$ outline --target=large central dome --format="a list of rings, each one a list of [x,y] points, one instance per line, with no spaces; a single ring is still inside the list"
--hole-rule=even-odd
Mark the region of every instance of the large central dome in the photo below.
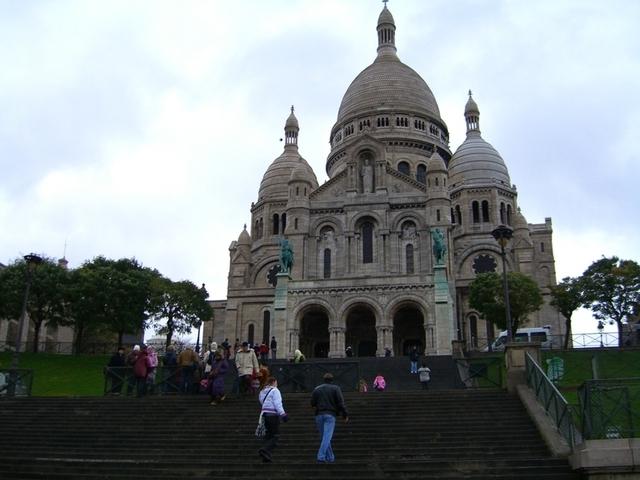
[[[413,69],[401,62],[396,55],[379,55],[374,62],[357,76],[348,88],[342,100],[338,115],[338,123],[350,117],[374,110],[381,111],[387,110],[416,112],[436,119],[440,118],[439,108],[432,92],[424,80]]]

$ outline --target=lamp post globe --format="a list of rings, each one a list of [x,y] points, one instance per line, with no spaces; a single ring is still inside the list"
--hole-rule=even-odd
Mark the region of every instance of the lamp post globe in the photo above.
[[[504,296],[505,312],[507,328],[507,341],[510,342],[513,340],[513,333],[509,295],[508,280],[507,276],[506,263],[505,247],[513,235],[513,230],[505,225],[500,225],[491,232],[492,235],[500,246],[501,250],[503,277],[503,284]]]

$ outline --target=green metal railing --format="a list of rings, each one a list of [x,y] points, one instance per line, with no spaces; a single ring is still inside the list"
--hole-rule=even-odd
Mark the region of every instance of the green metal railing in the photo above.
[[[459,359],[454,359],[456,364],[461,382],[468,388],[504,388],[504,377],[503,373],[504,365],[504,357],[502,354],[498,356],[482,356]]]
[[[578,395],[581,407],[581,420],[584,439],[588,440],[599,439],[611,439],[640,437],[640,378],[627,378],[623,379],[587,380],[578,390]]]
[[[18,397],[31,396],[33,380],[33,370],[29,369],[0,369],[0,397]]]
[[[567,441],[571,448],[578,443],[580,435],[573,421],[573,410],[563,396],[532,357],[527,352],[525,356],[527,384],[534,392],[539,402],[553,421],[557,429]]]

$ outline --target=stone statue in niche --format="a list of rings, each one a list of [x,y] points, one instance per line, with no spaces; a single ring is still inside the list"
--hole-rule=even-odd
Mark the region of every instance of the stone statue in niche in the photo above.
[[[373,193],[373,169],[370,159],[366,158],[362,166],[361,172],[363,189],[363,193]]]
[[[416,236],[416,228],[414,224],[410,223],[406,223],[403,225],[402,232],[402,238],[405,239],[414,239]]]

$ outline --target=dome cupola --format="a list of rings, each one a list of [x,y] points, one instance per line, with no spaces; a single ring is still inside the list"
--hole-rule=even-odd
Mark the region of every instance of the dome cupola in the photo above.
[[[304,177],[313,190],[318,187],[317,179],[311,167],[304,158],[301,157],[298,151],[298,138],[299,126],[298,121],[294,113],[294,108],[291,106],[291,112],[285,123],[285,144],[283,153],[271,163],[264,175],[260,185],[258,196],[258,202],[273,200],[286,200],[288,196],[288,184],[294,170],[299,169],[299,177]]]
[[[297,119],[294,113],[294,107],[292,104],[291,108],[291,112],[285,123],[285,148],[288,146],[295,146],[297,149],[297,143],[299,128],[299,124]]]
[[[454,189],[466,186],[493,186],[497,184],[507,188],[511,188],[509,174],[504,161],[496,149],[482,138],[479,127],[479,109],[469,90],[469,97],[465,109],[465,118],[467,125],[467,137],[453,155],[449,164],[449,179],[450,188]]]
[[[238,245],[251,245],[251,237],[248,233],[246,223],[243,228],[243,230],[240,234],[238,238]]]
[[[396,29],[393,17],[390,11],[388,10],[385,2],[384,8],[380,14],[378,20],[377,30],[378,34],[378,55],[393,54],[394,56],[397,50],[395,46],[395,31]]]

